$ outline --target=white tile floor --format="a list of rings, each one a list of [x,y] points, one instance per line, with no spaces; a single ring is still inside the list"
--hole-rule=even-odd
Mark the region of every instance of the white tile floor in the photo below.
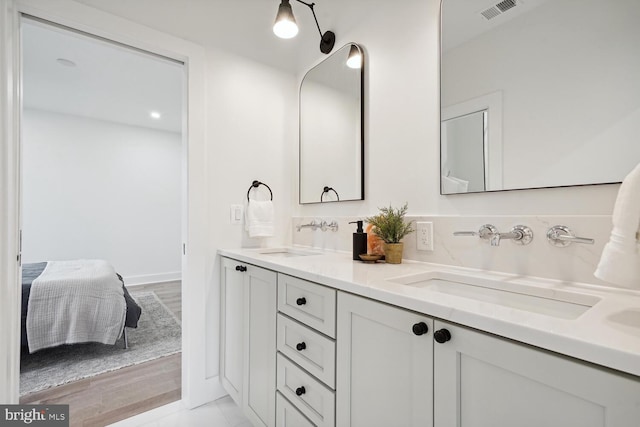
[[[249,421],[242,413],[240,409],[229,396],[220,399],[192,410],[184,409],[152,422],[141,425],[141,427],[200,427],[204,426],[211,427],[253,427]]]

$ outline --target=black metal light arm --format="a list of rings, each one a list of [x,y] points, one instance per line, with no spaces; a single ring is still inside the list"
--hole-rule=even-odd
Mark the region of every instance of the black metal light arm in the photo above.
[[[295,0],[298,2],[303,4],[307,6],[311,9],[317,28],[321,37],[323,36],[323,34],[320,28],[314,9],[315,3],[307,3],[301,0]]]
[[[319,25],[317,17],[314,9],[315,3],[308,3],[301,0],[295,0],[298,2],[305,5],[311,9],[317,28],[321,37],[320,48],[321,52],[326,54],[330,53],[334,46],[335,42],[335,34],[331,31],[327,31],[323,34]]]

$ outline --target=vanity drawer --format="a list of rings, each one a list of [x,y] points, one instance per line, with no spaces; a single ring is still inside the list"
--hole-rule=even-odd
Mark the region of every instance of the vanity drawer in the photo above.
[[[295,407],[318,427],[329,427],[335,425],[335,393],[285,357],[281,353],[277,353],[277,390],[292,403]]]
[[[292,404],[278,392],[276,392],[276,427],[315,427],[315,425],[310,421]]]
[[[314,283],[279,273],[278,278],[278,310],[303,323],[335,339],[336,295],[336,290]]]
[[[335,341],[281,314],[277,315],[277,350],[285,355],[331,388],[335,390]]]

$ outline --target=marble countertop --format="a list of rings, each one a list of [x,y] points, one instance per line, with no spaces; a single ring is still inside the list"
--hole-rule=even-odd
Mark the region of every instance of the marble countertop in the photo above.
[[[483,331],[635,375],[640,376],[640,292],[521,276],[436,264],[408,261],[395,265],[383,263],[369,264],[352,260],[350,253],[332,252],[303,248],[292,249],[315,254],[300,256],[285,256],[281,253],[270,253],[268,248],[255,249],[227,249],[217,251],[220,255],[325,285],[340,290],[370,298]],[[503,290],[529,288],[546,297],[562,299],[566,295],[595,304],[576,318],[563,318],[508,306],[399,283],[398,278],[415,274],[429,276],[440,274],[452,277],[464,277],[467,283],[475,281],[495,283]]]

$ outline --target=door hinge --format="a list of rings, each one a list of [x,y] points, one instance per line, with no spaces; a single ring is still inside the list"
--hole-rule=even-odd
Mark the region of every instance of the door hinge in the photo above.
[[[187,244],[183,243],[183,255],[186,255],[186,245]]]
[[[19,230],[19,242],[17,258],[17,262],[20,267],[21,265],[21,261],[22,243],[22,230]]]

